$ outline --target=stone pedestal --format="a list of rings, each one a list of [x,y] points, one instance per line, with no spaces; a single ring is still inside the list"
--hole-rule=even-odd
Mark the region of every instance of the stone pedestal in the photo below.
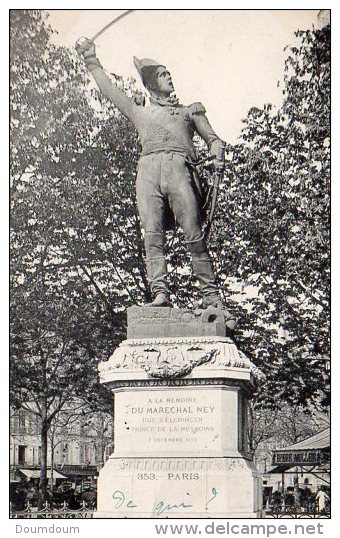
[[[128,309],[128,338],[115,351],[108,361],[100,364],[100,378],[113,391],[115,404],[114,451],[100,472],[98,483],[98,517],[123,518],[238,518],[260,517],[261,499],[260,478],[252,463],[246,447],[246,405],[253,388],[256,369],[225,333],[223,315],[220,311],[196,311],[162,308],[134,308]]]

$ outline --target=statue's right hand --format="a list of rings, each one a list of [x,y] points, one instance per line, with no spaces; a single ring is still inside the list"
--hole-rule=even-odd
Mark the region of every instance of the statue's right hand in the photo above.
[[[85,37],[83,37],[78,39],[75,45],[76,50],[78,54],[86,58],[86,57],[91,56],[95,56],[95,47],[94,42],[89,39]]]

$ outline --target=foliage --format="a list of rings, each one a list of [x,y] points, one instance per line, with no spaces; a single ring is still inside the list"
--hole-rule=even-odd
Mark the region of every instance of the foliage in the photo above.
[[[284,105],[275,112],[269,104],[262,109],[253,108],[249,111],[242,134],[242,142],[228,149],[227,173],[221,187],[218,221],[212,239],[212,249],[219,254],[215,261],[221,283],[231,278],[241,285],[241,294],[231,297],[240,316],[242,332],[238,337],[239,344],[262,366],[267,378],[259,393],[259,402],[276,405],[283,401],[293,404],[306,404],[310,398],[322,399],[322,405],[328,402],[328,375],[326,366],[329,355],[329,334],[330,320],[329,213],[330,207],[329,184],[330,166],[329,143],[329,128],[330,99],[329,88],[330,66],[329,50],[330,28],[317,31],[296,32],[301,46],[289,48],[285,68]]]
[[[46,489],[47,433],[54,418],[67,402],[81,394],[94,406],[108,407],[108,393],[98,384],[96,364],[108,351],[123,328],[123,319],[108,309],[97,288],[91,277],[91,269],[74,262],[75,254],[68,246],[68,239],[72,234],[72,229],[60,210],[64,199],[69,203],[69,216],[73,212],[70,195],[75,193],[64,188],[76,173],[71,160],[80,161],[84,146],[91,143],[91,134],[97,126],[97,121],[89,104],[89,97],[84,90],[87,83],[85,72],[76,58],[65,49],[55,47],[49,43],[51,32],[41,11],[28,10],[11,10],[11,170],[12,174],[11,211],[11,390],[12,405],[25,407],[36,413],[40,420],[42,451],[42,496]]]
[[[11,10],[11,159],[12,181],[11,207],[12,349],[12,385],[13,403],[19,406],[33,400],[37,406],[44,402],[44,420],[48,429],[55,414],[71,396],[85,395],[92,405],[108,408],[107,392],[97,384],[96,370],[98,361],[106,359],[125,334],[125,307],[149,300],[150,292],[145,272],[143,239],[137,209],[134,187],[139,149],[136,133],[129,123],[91,86],[83,65],[72,51],[50,44],[51,31],[43,11],[37,10]],[[329,349],[329,27],[319,31],[297,32],[301,46],[288,48],[283,106],[275,112],[270,105],[249,110],[239,144],[227,147],[227,171],[221,182],[219,205],[210,243],[211,252],[225,299],[239,313],[241,330],[236,336],[237,342],[263,369],[267,377],[257,394],[256,405],[277,407],[283,402],[306,405],[311,399],[326,404],[327,376],[325,365]],[[198,290],[180,234],[169,234],[168,254],[171,284],[177,306],[190,305],[198,298]],[[135,91],[133,81],[125,81],[125,89],[131,96]],[[205,170],[206,176],[211,179],[211,171]]]

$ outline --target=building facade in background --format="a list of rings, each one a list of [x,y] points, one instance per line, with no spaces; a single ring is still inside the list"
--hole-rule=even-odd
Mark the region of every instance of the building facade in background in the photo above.
[[[112,417],[104,413],[88,413],[69,408],[58,415],[50,430],[48,448],[48,478],[51,485],[58,485],[59,480],[67,480],[76,485],[82,484],[86,481],[94,484],[99,470],[113,449]],[[10,425],[10,482],[19,482],[23,480],[38,479],[40,471],[41,443],[38,417],[34,413],[22,409],[11,412]]]

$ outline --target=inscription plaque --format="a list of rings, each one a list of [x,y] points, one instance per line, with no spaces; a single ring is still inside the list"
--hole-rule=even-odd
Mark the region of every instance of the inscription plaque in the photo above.
[[[140,390],[133,393],[121,391],[115,394],[115,414],[116,418],[115,437],[115,455],[121,455],[184,455],[188,452],[192,455],[238,455],[237,421],[238,391],[237,387],[217,390],[213,388],[199,389],[190,387],[181,389],[163,390]],[[227,431],[224,424],[228,424]]]

